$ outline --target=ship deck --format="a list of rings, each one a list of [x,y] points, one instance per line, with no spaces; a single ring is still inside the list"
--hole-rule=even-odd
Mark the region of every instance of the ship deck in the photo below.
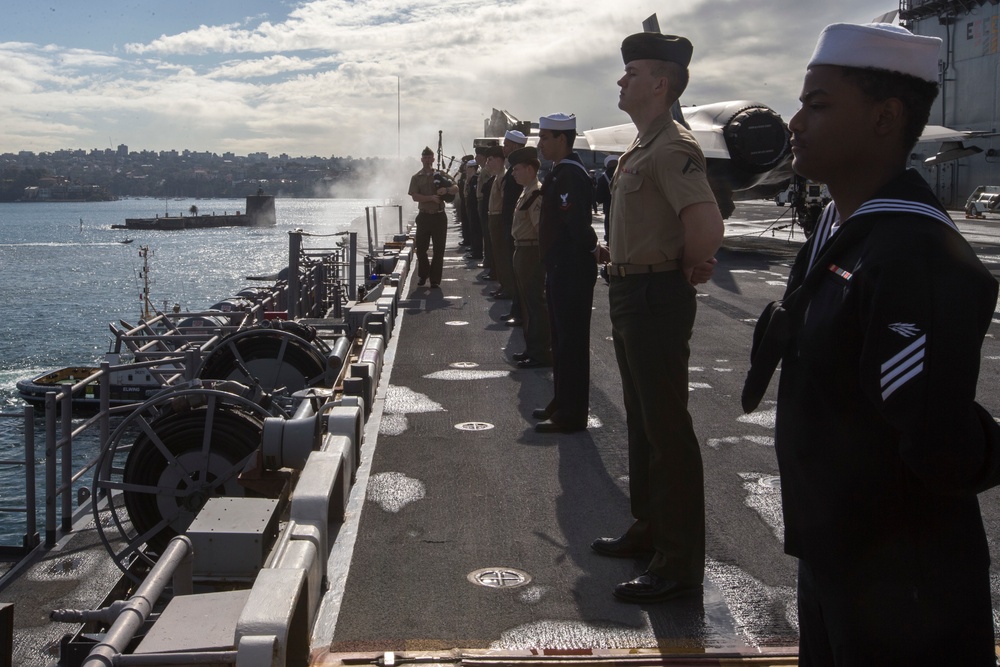
[[[391,365],[387,386],[383,386],[372,455],[366,460],[367,492],[359,482],[354,505],[353,550],[340,539],[330,566],[335,589],[321,615],[313,650],[328,643],[329,651],[316,665],[393,652],[472,650],[512,656],[542,651],[622,657],[660,651],[675,655],[764,660],[764,664],[795,663],[794,568],[767,520],[777,514],[776,464],[767,424],[742,423],[738,397],[749,347],[752,319],[776,292],[803,237],[751,235],[728,242],[716,283],[703,290],[691,358],[691,408],[704,449],[709,507],[709,561],[703,596],[641,607],[616,601],[611,592],[613,585],[642,573],[645,562],[603,558],[588,548],[594,537],[617,535],[630,524],[624,411],[609,327],[607,287],[600,280],[595,292],[591,339],[591,409],[589,430],[575,434],[538,434],[529,414],[552,398],[552,369],[517,369],[509,355],[523,349],[522,331],[501,322],[511,302],[491,300],[480,270],[457,249],[457,230],[451,229],[441,290],[417,287],[412,272],[400,305],[404,315],[387,359]],[[723,441],[744,439],[752,460],[736,464]],[[473,583],[483,573],[496,587]],[[752,281],[752,290],[740,290],[740,283]]]
[[[617,535],[630,524],[625,418],[611,337],[606,286],[598,280],[592,321],[590,423],[586,433],[539,435],[529,414],[552,398],[551,369],[518,370],[509,355],[523,349],[522,330],[505,326],[501,319],[511,303],[487,298],[492,287],[457,247],[458,229],[450,229],[441,290],[418,288],[412,271],[400,304],[404,314],[389,353],[391,368],[380,391],[381,419],[371,421],[370,448],[352,504],[352,517],[329,562],[333,584],[314,634],[314,665],[366,663],[391,650],[405,656],[499,663],[559,657],[571,661],[659,661],[671,664],[797,664],[796,562],[783,553],[779,476],[773,446],[774,382],[759,412],[743,416],[739,401],[755,318],[767,302],[781,296],[792,260],[805,237],[776,219],[783,210],[768,203],[742,204],[730,221],[714,279],[699,288],[697,322],[691,343],[690,408],[702,447],[705,470],[708,552],[703,596],[641,606],[616,601],[611,587],[643,572],[645,562],[600,557],[588,548],[595,537]],[[1000,414],[998,316],[984,347],[979,400],[994,414]],[[1000,228],[953,215],[994,274],[1000,276]],[[981,496],[988,533],[997,535],[1000,494],[995,489]]]
[[[601,558],[588,547],[595,537],[616,535],[629,525],[625,417],[610,331],[606,285],[597,282],[591,334],[590,428],[577,434],[536,434],[530,414],[552,397],[551,369],[518,370],[509,356],[523,348],[522,332],[501,322],[511,303],[487,298],[492,286],[457,246],[458,230],[450,227],[441,290],[417,287],[413,269],[400,289],[399,318],[386,351],[385,364],[345,522],[335,536],[328,562],[328,587],[312,635],[312,665],[389,664],[394,661],[500,664],[552,659],[577,663],[641,661],[645,664],[796,664],[795,561],[782,553],[779,481],[773,446],[774,386],[759,411],[745,417],[738,404],[755,318],[767,302],[780,296],[792,259],[805,237],[772,222],[783,211],[770,204],[741,204],[730,222],[714,280],[699,288],[697,321],[691,345],[690,406],[705,465],[708,558],[703,596],[641,606],[619,602],[611,595],[613,585],[642,573],[643,561]],[[118,569],[92,553],[103,551],[84,519],[81,529],[28,569],[2,595],[20,609],[15,619],[15,664],[31,665],[73,627],[46,622],[41,611],[58,606],[96,607]],[[1000,313],[983,348],[979,401],[994,414],[1000,414]],[[995,275],[1000,276],[1000,226],[953,216]],[[1000,491],[980,495],[988,536],[1000,535]],[[1000,568],[994,565],[994,601],[1000,599]]]

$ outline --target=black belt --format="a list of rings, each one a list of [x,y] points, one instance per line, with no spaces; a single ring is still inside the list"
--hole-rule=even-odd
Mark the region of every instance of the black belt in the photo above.
[[[539,245],[539,240],[515,240],[513,244],[517,247],[526,246],[535,246]]]
[[[655,264],[608,264],[609,275],[619,277],[625,277],[631,275],[635,275],[674,271],[680,269],[680,261],[675,259]]]

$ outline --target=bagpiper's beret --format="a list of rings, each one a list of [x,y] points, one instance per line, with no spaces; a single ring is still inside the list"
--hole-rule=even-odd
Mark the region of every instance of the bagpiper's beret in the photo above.
[[[875,23],[864,25],[841,23],[828,25],[820,34],[814,53],[807,66],[822,65],[832,65],[857,68],[872,68],[905,74],[934,83],[938,82],[940,38],[913,34],[903,27],[885,23]]]
[[[434,153],[430,147],[425,147],[421,153],[422,156],[427,155],[434,155]]]
[[[547,116],[542,116],[539,121],[539,129],[557,130],[561,131],[572,130],[576,130],[576,117],[572,114],[555,113]]]
[[[637,60],[658,60],[676,63],[684,67],[688,66],[692,57],[693,47],[690,41],[684,37],[650,32],[641,32],[626,37],[621,46],[622,57],[625,64]]]
[[[526,163],[538,159],[537,147],[527,146],[526,147],[518,149],[510,153],[508,157],[508,161],[511,167],[517,164]]]
[[[509,130],[505,132],[504,141],[510,141],[522,145],[522,146],[526,144],[527,140],[526,136],[521,132],[517,130]]]

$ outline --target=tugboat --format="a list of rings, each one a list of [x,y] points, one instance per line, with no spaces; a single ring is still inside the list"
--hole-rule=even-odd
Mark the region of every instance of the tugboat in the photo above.
[[[66,367],[56,370],[47,372],[33,378],[16,381],[16,387],[22,399],[37,408],[44,408],[46,392],[59,392],[64,386],[76,384],[101,371],[98,366],[81,366]],[[164,386],[147,368],[137,367],[126,367],[121,370],[115,370],[110,373],[110,407],[141,403],[161,390]],[[95,380],[86,385],[83,390],[72,397],[73,412],[92,412],[100,410],[100,383]],[[113,366],[120,364],[120,354],[116,352],[108,352],[104,358]]]

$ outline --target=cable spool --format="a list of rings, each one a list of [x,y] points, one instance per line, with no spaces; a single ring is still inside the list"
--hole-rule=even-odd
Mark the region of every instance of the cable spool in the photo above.
[[[92,489],[95,523],[102,541],[119,568],[131,576],[130,567],[138,560],[151,566],[173,536],[185,531],[206,501],[215,496],[237,497],[247,495],[237,477],[260,446],[264,420],[273,415],[267,409],[242,396],[216,389],[184,389],[176,392],[164,392],[144,403],[122,421],[111,435],[98,460]]]
[[[198,374],[200,379],[233,380],[251,386],[259,385],[266,392],[290,395],[305,388],[322,384],[327,377],[328,365],[326,356],[317,346],[292,332],[269,328],[258,328],[237,333],[224,339],[206,356]]]
[[[263,422],[244,411],[223,407],[211,413],[203,406],[198,408],[164,414],[151,424],[154,434],[141,433],[132,446],[125,462],[124,477],[128,484],[145,489],[156,487],[156,495],[141,490],[124,491],[125,506],[138,534],[155,531],[146,542],[150,549],[160,554],[170,539],[187,528],[208,499],[214,496],[236,497],[246,495],[235,479],[259,445]],[[206,432],[209,427],[212,431],[206,441]]]

